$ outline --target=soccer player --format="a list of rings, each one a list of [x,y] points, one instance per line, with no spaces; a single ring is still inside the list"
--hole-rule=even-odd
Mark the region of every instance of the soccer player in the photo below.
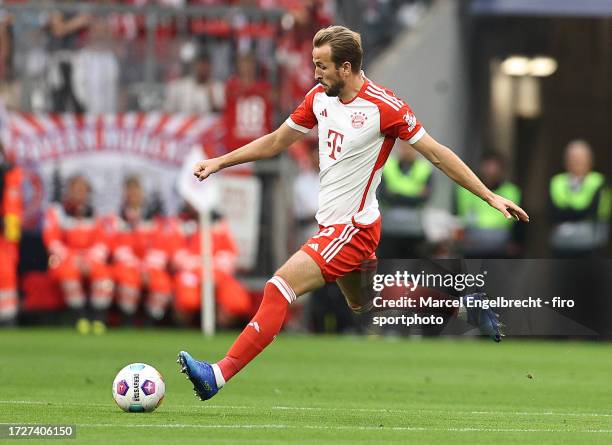
[[[372,308],[372,286],[363,287],[363,274],[374,274],[372,268],[362,271],[363,265],[371,265],[380,235],[381,218],[375,193],[381,178],[382,168],[397,138],[407,142],[458,184],[481,198],[508,218],[529,221],[528,214],[513,202],[491,192],[452,151],[435,140],[427,133],[407,104],[386,89],[366,78],[361,70],[362,55],[360,35],[342,26],[332,26],[318,31],[313,40],[314,77],[318,84],[309,91],[301,104],[278,129],[226,155],[198,162],[194,172],[200,181],[224,168],[276,155],[306,135],[314,126],[318,124],[320,171],[320,206],[316,217],[321,230],[303,245],[275,274],[266,284],[263,299],[257,312],[229,350],[224,358],[213,364],[196,360],[187,352],[180,351],[178,362],[193,384],[197,395],[203,400],[213,397],[221,387],[260,353],[275,337],[281,329],[288,307],[299,296],[333,281],[337,282],[352,310],[360,314]],[[476,321],[481,329],[500,340],[500,326],[494,313],[476,309],[482,312],[468,315],[468,320]]]

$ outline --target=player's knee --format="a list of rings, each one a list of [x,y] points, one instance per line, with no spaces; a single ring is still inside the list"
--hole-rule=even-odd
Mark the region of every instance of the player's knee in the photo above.
[[[371,312],[373,308],[373,303],[374,302],[370,301],[361,305],[353,303],[349,303],[349,307],[353,313],[357,314],[358,315],[365,314]]]
[[[293,291],[298,296],[316,289],[324,285],[325,283],[320,267],[310,256],[302,251],[298,251],[273,275],[276,277],[281,277],[285,282],[289,284]]]
[[[290,284],[282,277],[278,275],[274,275],[270,280],[268,280],[264,289],[264,298],[268,295],[279,292],[285,300],[290,304],[294,302],[297,298],[296,293]]]

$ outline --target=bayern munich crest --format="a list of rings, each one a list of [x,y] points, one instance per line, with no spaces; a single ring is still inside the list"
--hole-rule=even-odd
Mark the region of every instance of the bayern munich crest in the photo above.
[[[362,112],[358,112],[351,114],[351,123],[353,128],[358,129],[362,128],[364,124],[367,119],[367,116]]]

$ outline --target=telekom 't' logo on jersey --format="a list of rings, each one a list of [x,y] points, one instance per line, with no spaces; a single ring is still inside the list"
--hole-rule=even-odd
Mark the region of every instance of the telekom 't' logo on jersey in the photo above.
[[[327,144],[330,149],[331,147],[331,152],[329,156],[331,159],[336,160],[335,152],[340,152],[342,147],[340,145],[343,141],[344,135],[334,130],[329,129],[328,134],[328,139]]]

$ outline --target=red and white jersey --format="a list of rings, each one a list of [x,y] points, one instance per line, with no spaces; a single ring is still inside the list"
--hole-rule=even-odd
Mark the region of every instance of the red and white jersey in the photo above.
[[[376,190],[381,180],[382,170],[397,137],[414,145],[426,132],[407,104],[386,89],[378,86],[364,76],[364,84],[355,98],[346,104],[337,97],[326,96],[323,86],[317,85],[307,93],[304,100],[285,122],[292,128],[307,134],[318,123],[320,178],[319,207],[316,218],[320,225],[349,224],[370,225],[380,217],[376,195]]]

